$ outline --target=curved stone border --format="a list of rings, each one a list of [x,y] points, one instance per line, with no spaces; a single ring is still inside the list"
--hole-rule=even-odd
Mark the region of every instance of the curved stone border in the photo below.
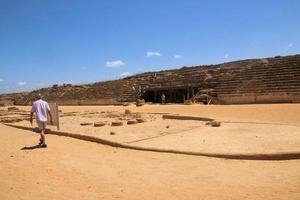
[[[300,127],[299,125],[293,124],[278,123],[266,122],[256,122],[240,121],[227,121],[224,120],[220,122],[227,123],[233,123],[248,124],[263,125],[270,125],[285,126],[289,126]]]
[[[285,160],[300,159],[300,152],[288,152],[284,153],[276,152],[268,154],[227,154],[213,153],[209,153],[186,151],[167,149],[150,148],[128,145],[124,144],[103,139],[91,136],[71,133],[59,131],[52,131],[52,130],[47,133],[49,134],[68,137],[74,138],[82,140],[87,141],[98,143],[115,147],[130,149],[134,150],[147,151],[165,153],[170,153],[187,155],[204,156],[209,157],[229,159],[252,160]],[[8,124],[3,124],[5,125],[16,128],[27,130],[34,130],[30,127],[27,127],[18,125]]]
[[[172,115],[168,114],[167,115],[163,115],[162,118],[165,119],[170,119],[185,120],[191,120],[206,121],[214,121],[214,119],[210,118],[203,117],[191,116],[176,115]]]

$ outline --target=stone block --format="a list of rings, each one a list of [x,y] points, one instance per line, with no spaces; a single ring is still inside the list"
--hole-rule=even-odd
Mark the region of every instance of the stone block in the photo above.
[[[103,122],[95,122],[94,125],[94,127],[100,127],[105,126],[105,123]]]
[[[131,114],[131,111],[127,109],[125,111],[126,116],[127,115]]]
[[[116,122],[112,122],[111,125],[112,126],[123,126],[123,122],[117,121]]]
[[[136,124],[139,123],[135,120],[128,120],[127,123],[129,125]]]
[[[83,122],[79,124],[82,126],[88,126],[93,124],[94,123]]]
[[[138,118],[135,120],[139,123],[143,123],[146,122],[146,119]]]

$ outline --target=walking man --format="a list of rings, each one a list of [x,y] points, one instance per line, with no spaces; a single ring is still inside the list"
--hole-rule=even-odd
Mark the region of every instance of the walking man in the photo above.
[[[47,124],[48,117],[48,113],[50,117],[50,121],[51,125],[53,123],[52,118],[53,120],[50,110],[50,108],[47,102],[43,100],[41,94],[38,94],[35,101],[33,102],[32,107],[30,114],[30,122],[32,125],[33,121],[33,115],[35,112],[36,118],[36,120],[39,128],[40,134],[40,144],[39,142],[40,147],[47,147],[46,143],[45,142],[45,132]]]
[[[166,103],[166,97],[164,93],[162,93],[161,98],[161,103],[164,104]]]

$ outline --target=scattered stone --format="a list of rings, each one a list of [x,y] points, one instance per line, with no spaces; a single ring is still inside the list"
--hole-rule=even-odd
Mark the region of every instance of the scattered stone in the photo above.
[[[187,100],[183,103],[186,105],[192,105],[193,104],[192,100]]]
[[[125,115],[127,115],[131,114],[131,111],[127,109],[125,111]]]
[[[117,133],[114,132],[110,132],[110,135],[115,135]]]
[[[221,122],[217,121],[212,121],[211,124],[212,127],[220,127],[221,126]]]
[[[209,122],[213,121],[213,119],[205,117],[191,116],[174,115],[169,114],[163,114],[162,117],[164,119],[169,119],[184,120],[192,120],[205,121],[209,121]]]
[[[86,126],[91,125],[94,123],[90,123],[84,122],[79,124],[82,126]]]
[[[8,107],[8,111],[15,111],[20,109],[16,107]]]
[[[170,128],[170,125],[167,125],[166,128]]]
[[[136,124],[139,123],[135,120],[128,120],[127,123],[129,125]]]
[[[138,99],[137,98],[136,103],[137,108],[139,106],[143,106],[145,104],[145,100],[143,99]]]
[[[139,124],[140,123],[146,122],[146,120],[141,118],[137,118],[136,120]]]
[[[10,106],[14,105],[14,101],[10,100],[0,100],[0,107]]]
[[[12,123],[19,122],[25,120],[24,118],[19,117],[15,118],[17,117],[8,117],[6,118],[1,118],[0,121],[2,123]]]
[[[123,106],[129,106],[131,104],[127,103],[123,103]]]
[[[113,122],[112,121],[111,126],[122,126],[123,124],[123,122]]]
[[[105,126],[105,123],[103,122],[95,122],[94,125],[94,127],[98,127]]]

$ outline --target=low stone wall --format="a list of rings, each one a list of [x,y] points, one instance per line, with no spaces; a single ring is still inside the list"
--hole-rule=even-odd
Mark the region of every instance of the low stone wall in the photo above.
[[[99,99],[83,100],[77,100],[73,99],[75,100],[61,100],[55,101],[59,104],[57,105],[109,105],[120,104],[120,102],[119,102],[115,99]]]
[[[9,100],[3,100],[1,101],[0,102],[0,106],[10,106],[14,105],[14,102]]]
[[[300,102],[300,93],[298,94],[280,93],[274,93],[272,94],[257,95],[255,104],[256,103],[295,103]]]
[[[217,95],[218,102],[221,104],[251,104],[255,103],[255,94],[223,94],[221,95]]]
[[[217,97],[218,101],[222,104],[243,104],[272,103],[299,103],[300,101],[300,92],[299,94],[293,93],[292,94],[288,93],[273,93],[271,94],[225,94],[217,95]]]

